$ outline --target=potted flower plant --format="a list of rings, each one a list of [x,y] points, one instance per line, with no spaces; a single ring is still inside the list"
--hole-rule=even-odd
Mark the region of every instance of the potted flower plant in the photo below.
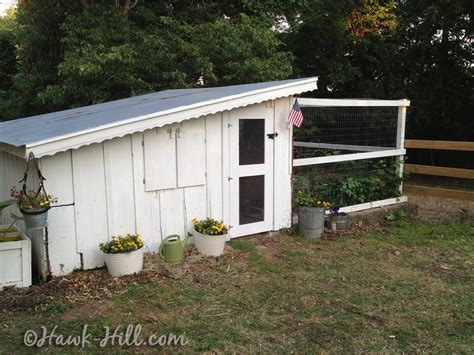
[[[51,204],[55,203],[58,200],[51,195],[44,194],[40,191],[37,192],[33,191],[26,192],[18,191],[13,186],[10,191],[11,193],[11,197],[15,199],[23,216],[24,221],[27,229],[38,229],[46,227],[48,223],[47,216],[48,218],[48,211],[51,207]]]
[[[346,231],[348,227],[349,223],[349,216],[348,214],[344,212],[340,212],[340,208],[336,206],[331,206],[329,210],[330,211],[329,216],[329,221],[331,225],[331,229],[334,231]]]
[[[109,241],[105,243],[101,243],[99,246],[101,251],[104,253],[105,263],[110,274],[114,277],[136,273],[141,271],[143,267],[143,248],[144,244],[143,240],[139,234],[136,235],[128,234],[125,236],[115,236]]]
[[[223,254],[228,231],[229,231],[229,227],[222,222],[224,221],[218,221],[211,218],[207,218],[201,221],[197,218],[193,219],[195,245],[198,251],[202,254],[208,256],[219,256]]]
[[[324,230],[325,211],[330,205],[330,203],[313,197],[308,191],[298,191],[295,197],[295,201],[298,206],[298,227],[300,232],[304,235],[311,238],[319,238]]]

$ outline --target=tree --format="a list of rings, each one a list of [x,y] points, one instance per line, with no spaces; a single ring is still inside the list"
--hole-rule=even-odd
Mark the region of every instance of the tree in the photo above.
[[[9,11],[8,15],[0,18],[0,97],[0,122],[15,115],[14,95],[13,91],[14,79],[16,72],[16,58],[15,53],[16,49],[15,20],[15,15],[13,11]]]
[[[401,27],[399,33],[399,41],[403,57],[403,70],[402,75],[406,84],[406,91],[412,102],[409,114],[408,127],[408,135],[419,139],[474,140],[474,122],[471,116],[474,110],[472,97],[473,77],[472,56],[474,52],[474,45],[472,29],[472,2],[461,0],[437,0],[433,1],[419,0],[403,1],[400,8]]]
[[[338,1],[326,0],[317,0],[303,5],[298,11],[300,15],[294,16],[296,20],[287,38],[288,46],[296,57],[297,71],[303,76],[312,76],[316,75],[320,77],[317,95],[322,96],[386,97],[393,95],[387,87],[392,77],[393,56],[396,51],[396,45],[391,41],[397,27],[397,20],[394,12],[395,6],[395,0],[380,1],[376,0],[365,0],[361,1],[351,0]]]
[[[292,62],[293,58],[291,54],[282,50],[283,43],[278,38],[276,34],[267,27],[262,26],[258,20],[242,15],[239,21],[232,21],[228,19],[219,19],[209,23],[198,25],[194,33],[194,41],[200,49],[203,57],[210,63],[210,71],[204,77],[204,85],[227,85],[284,79],[292,76]]]
[[[23,114],[32,114],[97,103],[170,88],[182,88],[203,85],[225,85],[286,78],[292,74],[291,54],[283,51],[281,42],[272,28],[273,19],[264,12],[257,14],[250,4],[255,2],[184,1],[180,2],[162,0],[148,3],[143,1],[84,0],[76,2],[39,0],[34,2],[26,2],[19,7],[19,72],[14,80]]]

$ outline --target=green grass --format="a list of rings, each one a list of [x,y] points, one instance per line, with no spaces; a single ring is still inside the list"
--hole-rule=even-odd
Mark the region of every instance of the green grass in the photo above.
[[[184,334],[189,343],[184,346],[164,346],[158,350],[186,353],[193,352],[265,353],[364,352],[438,352],[468,353],[472,351],[474,334],[474,279],[474,228],[467,224],[413,225],[402,220],[383,232],[369,234],[359,238],[331,238],[313,242],[301,237],[280,236],[273,238],[264,253],[255,241],[241,239],[230,242],[238,257],[224,259],[206,273],[203,281],[197,282],[191,277],[168,279],[155,283],[142,281],[130,284],[120,293],[103,302],[99,313],[88,312],[97,305],[71,305],[65,300],[57,300],[33,312],[16,312],[2,318],[3,327],[0,331],[0,352],[32,351],[22,345],[23,334],[28,329],[39,330],[42,324],[50,328],[58,324],[58,332],[65,334],[78,334],[84,324],[88,324],[90,332],[98,338],[104,335],[104,326],[142,324],[144,337],[150,334]],[[108,350],[135,351],[134,347],[109,346]],[[78,349],[47,347],[39,350],[57,350],[74,352]],[[104,351],[95,344],[85,350]],[[156,348],[146,347],[138,351],[152,352]]]

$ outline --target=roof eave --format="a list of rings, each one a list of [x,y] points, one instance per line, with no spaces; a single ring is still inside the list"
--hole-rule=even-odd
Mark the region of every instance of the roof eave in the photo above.
[[[227,97],[218,100],[214,100],[161,112],[151,115],[137,117],[133,119],[76,133],[26,145],[25,157],[32,151],[36,157],[51,155],[61,152],[69,150],[115,138],[122,137],[126,135],[144,131],[162,126],[208,115],[275,99],[299,94],[304,92],[316,90],[318,78],[314,77],[289,84],[263,89],[251,91],[246,93]]]
[[[15,156],[19,157],[23,159],[26,159],[27,155],[25,146],[16,146],[5,143],[0,142],[0,151],[3,151]]]

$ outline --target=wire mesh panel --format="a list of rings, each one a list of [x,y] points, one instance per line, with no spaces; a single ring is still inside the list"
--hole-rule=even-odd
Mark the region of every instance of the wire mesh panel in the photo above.
[[[391,198],[401,195],[399,189],[401,181],[400,174],[400,160],[396,157],[388,157],[390,158],[359,160],[333,163],[294,167],[294,183],[293,181],[294,192],[303,191],[310,191],[315,198],[331,202],[331,204],[342,207]]]
[[[304,122],[300,128],[294,128],[294,159],[318,157],[395,149],[397,144],[398,107],[376,107],[368,106],[366,107],[302,107]]]
[[[293,188],[295,193],[303,192],[308,193],[314,198],[329,201],[334,205],[345,207],[390,199],[400,196],[401,174],[403,160],[399,157],[405,153],[402,148],[405,110],[399,108],[407,105],[404,101],[382,103],[372,100],[367,100],[363,103],[353,99],[357,106],[343,100],[327,100],[307,99],[302,108],[304,122],[302,126],[293,130],[294,147],[293,154],[294,160],[294,174]],[[331,101],[328,106],[320,101]],[[313,100],[315,104],[307,102]]]

